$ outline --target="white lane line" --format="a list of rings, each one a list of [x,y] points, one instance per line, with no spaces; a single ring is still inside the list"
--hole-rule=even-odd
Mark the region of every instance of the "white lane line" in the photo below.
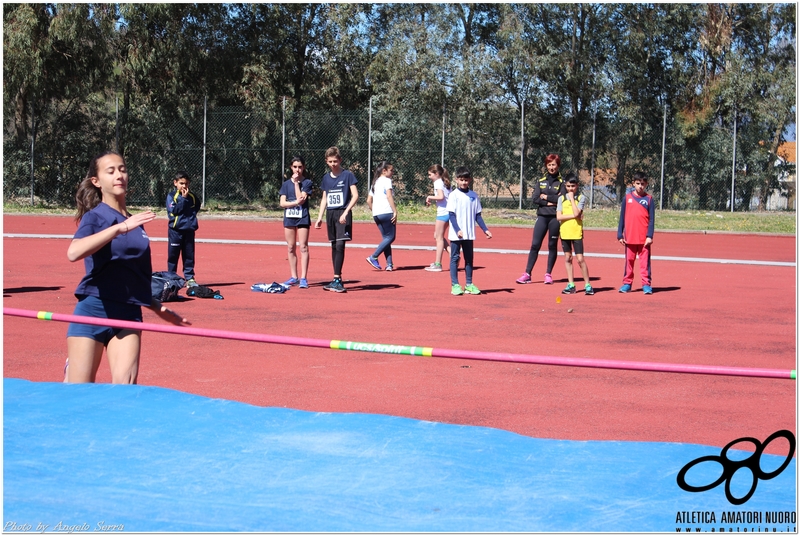
[[[665,261],[727,264],[772,266],[783,267],[796,267],[796,262],[788,262],[730,259],[663,256],[653,255],[652,260]],[[194,241],[201,243],[255,245],[286,246],[285,241],[248,240],[235,240],[198,238]],[[41,234],[25,234],[5,233],[2,238],[51,239],[72,239],[73,235]],[[527,255],[530,250],[475,248],[476,252],[496,254],[506,254]],[[398,245],[392,244],[392,249],[435,251],[435,246]],[[624,259],[624,254],[594,253],[585,253],[585,257]],[[364,244],[349,242],[347,248],[375,249],[378,244]],[[329,247],[329,242],[308,242],[311,247]],[[150,240],[156,242],[166,242],[168,238],[151,237]],[[542,249],[538,255],[546,255],[547,251]],[[562,250],[557,255],[563,256]]]

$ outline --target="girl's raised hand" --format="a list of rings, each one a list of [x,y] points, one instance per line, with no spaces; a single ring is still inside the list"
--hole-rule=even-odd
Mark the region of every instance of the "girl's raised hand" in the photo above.
[[[150,222],[156,219],[156,214],[152,211],[146,211],[132,216],[128,218],[125,222],[129,231],[135,228]]]

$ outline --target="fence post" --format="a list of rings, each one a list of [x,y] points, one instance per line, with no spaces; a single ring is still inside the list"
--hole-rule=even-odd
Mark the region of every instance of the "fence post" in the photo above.
[[[524,152],[525,147],[524,114],[524,102],[522,99],[521,106],[521,138],[520,151],[521,155],[520,158],[520,171],[519,210],[523,210],[523,178],[524,174],[523,170]]]
[[[370,96],[369,103],[369,113],[368,134],[367,175],[367,190],[371,190],[371,151],[372,117],[372,96]]]
[[[734,202],[735,196],[734,192],[735,184],[736,151],[737,145],[736,146],[737,137],[737,110],[734,106],[733,119],[733,141],[732,164],[732,173],[731,192],[730,197],[731,213],[734,212]],[[769,198],[764,195],[764,198]]]
[[[201,208],[205,206],[206,194],[206,168],[207,128],[207,94],[204,98],[204,109],[203,132],[203,147],[202,170],[202,195]]]
[[[668,105],[664,103],[663,135],[662,133],[662,144],[661,165],[660,188],[659,209],[663,209],[664,184],[665,156],[666,132],[667,111]]]
[[[31,205],[33,206],[35,203],[34,195],[35,187],[35,179],[34,175],[35,159],[35,115],[34,102],[32,98],[31,103],[31,155],[30,159],[31,165],[30,164],[31,174]]]
[[[282,158],[283,158],[280,162],[280,173],[281,177],[286,171],[286,97],[283,97],[283,149],[281,150]]]
[[[445,158],[444,160],[445,148],[445,136],[446,114],[446,103],[444,101],[442,111],[442,126],[441,159],[441,165],[443,169],[444,164]]]
[[[594,209],[594,198],[595,160],[595,150],[596,128],[596,119],[597,105],[595,101],[594,105],[593,122],[592,141],[591,174],[590,205],[590,209]]]

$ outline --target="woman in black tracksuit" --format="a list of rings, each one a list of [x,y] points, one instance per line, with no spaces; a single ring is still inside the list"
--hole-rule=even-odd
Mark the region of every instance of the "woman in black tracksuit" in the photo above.
[[[558,154],[549,154],[545,159],[547,173],[535,183],[533,191],[533,202],[538,205],[536,222],[534,226],[532,243],[525,272],[515,281],[520,284],[527,284],[531,282],[531,274],[545,236],[549,232],[547,270],[544,277],[544,284],[553,284],[551,273],[557,259],[557,247],[560,224],[557,219],[556,214],[558,197],[566,193],[564,183],[559,173],[561,160]]]

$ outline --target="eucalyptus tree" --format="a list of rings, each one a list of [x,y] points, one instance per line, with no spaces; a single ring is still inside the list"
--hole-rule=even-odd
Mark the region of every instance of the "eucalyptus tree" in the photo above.
[[[672,107],[685,82],[683,73],[688,71],[695,34],[692,30],[692,22],[696,15],[695,7],[685,4],[623,4],[616,7],[609,17],[614,29],[611,49],[604,73],[604,95],[600,106],[599,121],[606,124],[605,146],[615,162],[616,173],[615,184],[617,198],[622,198],[630,175],[637,170],[645,171],[650,177],[659,177],[663,116],[667,106]],[[659,184],[659,179],[651,181],[653,185]],[[669,184],[674,185],[676,177]]]
[[[785,125],[795,121],[795,4],[709,4],[700,7],[696,53],[697,65],[683,90],[678,118],[688,148],[699,158],[725,154],[716,168],[698,170],[695,177],[699,190],[699,206],[724,209],[730,192],[723,193],[730,181],[732,135],[735,127],[742,126],[741,139],[748,142],[738,148],[744,159],[742,166],[736,165],[737,176],[736,187],[743,201],[747,201],[757,190],[762,208],[768,195],[776,186],[776,172],[773,165]]]
[[[113,8],[105,5],[79,4],[6,4],[3,9],[4,39],[3,87],[6,128],[4,135],[4,187],[11,195],[20,194],[30,186],[31,162],[33,157],[36,190],[54,200],[65,201],[72,196],[73,184],[85,169],[85,155],[106,147],[109,136],[108,110],[102,97],[107,88],[110,74],[107,45],[113,26]],[[34,124],[36,137],[35,156],[29,154]]]

